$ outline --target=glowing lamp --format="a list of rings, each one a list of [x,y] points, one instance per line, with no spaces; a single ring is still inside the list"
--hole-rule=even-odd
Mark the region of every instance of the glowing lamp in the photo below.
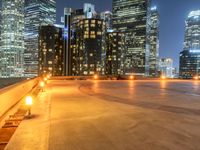
[[[164,76],[161,76],[161,79],[164,80],[166,79],[166,76],[162,75]]]
[[[25,104],[28,106],[31,106],[33,103],[33,98],[31,96],[27,96],[25,100]]]
[[[97,75],[94,75],[94,78],[95,80],[99,78],[98,77]]]
[[[45,84],[42,80],[40,83],[40,87],[42,87],[42,89],[45,85]]]
[[[133,80],[134,78],[133,74],[132,76],[131,74],[130,79]]]

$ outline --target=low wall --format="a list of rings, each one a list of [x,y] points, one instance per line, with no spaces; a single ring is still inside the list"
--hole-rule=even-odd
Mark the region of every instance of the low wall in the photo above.
[[[4,88],[11,85],[15,84],[19,82],[25,81],[27,79],[25,78],[0,78],[0,89]]]
[[[38,84],[39,78],[35,78],[35,79],[28,80],[20,82],[14,85],[1,89],[0,90],[0,117],[10,108],[13,106],[20,100],[29,92],[33,89],[36,84]]]

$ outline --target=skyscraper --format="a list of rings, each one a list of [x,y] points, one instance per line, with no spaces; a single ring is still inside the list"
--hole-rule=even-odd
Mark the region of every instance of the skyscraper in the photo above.
[[[24,0],[2,0],[2,28],[1,37],[0,60],[0,77],[22,77],[24,73],[23,63],[24,63],[23,59],[24,49]]]
[[[149,49],[149,55],[147,55],[146,66],[146,75],[149,76],[155,77],[158,76],[159,62],[159,14],[156,6],[152,7],[151,8],[150,15],[149,26],[149,31],[147,37],[148,37]]]
[[[103,11],[105,12],[101,12],[100,17],[100,18],[104,20],[106,25],[106,30],[112,30],[112,13],[109,11]]]
[[[25,62],[25,76],[31,77],[39,75],[38,74],[38,32],[39,26],[44,25],[52,25],[55,23],[56,19],[56,4],[55,0],[25,0],[25,52],[24,56]]]
[[[71,45],[71,42],[74,42],[74,36],[77,31],[79,32],[77,29],[78,25],[81,19],[82,20],[87,19],[91,19],[96,18],[97,15],[95,10],[95,6],[89,3],[85,3],[83,7],[83,9],[79,9],[65,8],[64,11],[64,47],[64,51],[65,61],[64,59],[65,65],[65,70],[64,68],[65,75],[70,76],[76,74],[71,70],[73,70],[73,66],[72,61],[73,61],[72,57],[73,49]],[[80,34],[80,36],[76,38],[82,38]],[[84,29],[81,30],[84,31]],[[80,43],[81,45],[81,40]],[[84,25],[83,23],[82,25]],[[77,48],[78,50],[78,47]]]
[[[185,78],[192,78],[195,76],[200,76],[200,10],[196,10],[198,11],[191,11],[188,16],[186,20],[185,33],[184,48],[182,52],[180,54],[180,77]]]
[[[63,76],[64,74],[64,63],[63,58],[64,60],[63,51],[64,51],[63,46],[63,35],[62,31],[63,31],[62,27],[55,25],[48,25],[46,26],[40,26],[39,29],[39,75],[41,76],[46,74],[50,74],[53,76]]]
[[[104,50],[105,24],[103,20],[99,19],[92,18],[90,19],[84,19],[80,20],[73,25],[73,31],[71,41],[71,47],[72,67],[72,75],[77,76],[87,75],[102,74],[102,72],[104,72],[102,64],[102,51]]]
[[[149,30],[147,22],[149,21],[150,13],[150,0],[113,0],[113,29],[114,29],[120,32],[124,32],[126,37],[126,41],[127,49],[124,56],[125,58],[124,67],[126,75],[127,74],[134,74],[145,75],[146,61],[146,60],[149,56],[150,50],[147,41],[147,32],[151,31]]]
[[[159,60],[159,69],[161,73],[161,75],[166,77],[169,78],[173,78],[174,76],[173,69],[174,71],[173,64],[173,59],[169,58],[163,58]]]
[[[124,61],[123,62],[124,55],[123,57],[123,52],[125,49],[125,38],[123,33],[117,32],[108,32],[106,35],[106,68],[106,75],[123,75],[123,63]]]

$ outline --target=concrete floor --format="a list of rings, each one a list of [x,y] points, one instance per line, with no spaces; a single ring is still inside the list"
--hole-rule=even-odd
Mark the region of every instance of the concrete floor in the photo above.
[[[146,80],[140,81],[56,81],[51,80],[48,84],[44,92],[39,94],[34,103],[32,110],[33,115],[31,119],[24,120],[17,130],[6,148],[8,150],[98,150],[200,150],[200,81],[150,81]]]

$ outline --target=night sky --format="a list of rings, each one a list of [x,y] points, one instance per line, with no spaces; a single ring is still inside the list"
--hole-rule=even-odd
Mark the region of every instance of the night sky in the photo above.
[[[153,1],[152,5],[156,5],[158,8],[160,15],[160,57],[170,57],[174,59],[174,63],[175,67],[178,67],[179,63],[179,53],[182,49],[183,47],[185,19],[190,11],[200,9],[200,0],[153,0]],[[58,24],[60,22],[60,18],[63,13],[64,9],[64,7],[81,8],[83,7],[83,3],[87,2],[90,3],[95,4],[96,10],[99,11],[112,10],[112,0],[57,0],[57,20]]]

